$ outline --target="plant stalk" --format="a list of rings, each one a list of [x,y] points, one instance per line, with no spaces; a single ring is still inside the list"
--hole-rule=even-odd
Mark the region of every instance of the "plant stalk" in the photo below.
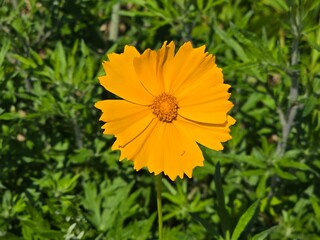
[[[299,94],[298,87],[299,89],[299,71],[295,69],[290,71],[291,83],[290,91],[289,96],[289,105],[285,114],[279,106],[277,110],[280,118],[280,122],[282,126],[282,139],[278,143],[276,154],[277,157],[282,157],[286,150],[290,132],[294,123],[297,113],[299,106],[297,102]],[[296,5],[296,9],[291,9],[290,20],[291,18],[291,25],[292,33],[294,37],[291,47],[290,66],[292,67],[296,67],[300,60],[299,46],[301,35],[301,16],[300,1],[297,7]]]
[[[119,30],[120,18],[119,14],[120,8],[120,3],[118,2],[116,2],[112,8],[112,13],[111,17],[110,28],[109,39],[113,41],[117,41],[119,34]]]
[[[158,224],[159,240],[163,240],[163,227],[162,210],[162,201],[161,197],[162,185],[162,173],[161,173],[156,176],[156,181],[157,197],[157,201],[158,219]]]

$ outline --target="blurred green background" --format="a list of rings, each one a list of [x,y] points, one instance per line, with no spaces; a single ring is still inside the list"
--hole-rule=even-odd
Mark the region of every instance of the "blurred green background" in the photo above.
[[[207,51],[215,55],[218,66],[222,67],[226,82],[232,85],[231,98],[235,105],[230,114],[238,120],[231,130],[233,139],[226,144],[223,153],[204,149],[205,167],[195,169],[193,178],[174,181],[164,179],[163,193],[165,238],[175,240],[230,239],[239,221],[243,226],[239,239],[265,239],[320,240],[320,14],[320,0],[314,0],[140,0],[106,1],[84,0],[37,1],[33,0],[0,0],[0,239],[112,239],[116,240],[137,239],[157,239],[156,200],[154,177],[145,170],[135,172],[130,162],[118,162],[119,152],[111,152],[112,137],[103,136],[99,119],[100,111],[92,107],[96,101],[112,97],[99,85],[97,77],[104,74],[101,65],[108,52],[122,52],[125,44],[135,45],[141,52],[147,48],[158,49],[165,40],[174,41],[179,46],[190,39],[194,46],[207,45]],[[246,221],[243,214],[254,202],[254,210]]]

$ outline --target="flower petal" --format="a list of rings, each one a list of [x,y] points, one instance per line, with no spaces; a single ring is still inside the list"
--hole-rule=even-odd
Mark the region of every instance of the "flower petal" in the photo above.
[[[179,105],[178,115],[190,120],[203,123],[218,124],[222,124],[226,122],[227,118],[227,112],[231,109],[233,105],[230,101],[222,100],[216,100],[218,101],[210,102],[206,102],[199,104],[196,105],[182,106]]]
[[[230,95],[228,92],[230,85],[226,84],[223,84],[223,77],[221,68],[217,68],[215,64],[208,64],[211,65],[208,69],[203,69],[198,75],[191,79],[183,83],[177,90],[174,95],[178,99],[180,104],[187,105],[191,103],[198,102],[204,100],[209,101],[212,99],[217,99],[217,94],[225,93],[226,101]],[[200,66],[201,69],[204,66]]]
[[[183,94],[186,90],[193,91],[191,90],[195,87],[199,87],[199,85],[203,87],[206,86],[214,86],[218,84],[222,84],[223,82],[223,76],[222,71],[215,63],[215,59],[213,55],[206,53],[202,55],[202,60],[201,62],[199,61],[196,69],[184,78],[180,85],[175,89],[174,95],[178,97]],[[191,62],[188,64],[192,64]],[[200,55],[199,58],[201,57]]]
[[[186,129],[182,127],[175,121],[173,125],[175,126],[175,130],[177,135],[180,134],[176,141],[173,137],[172,140],[172,145],[174,141],[175,142],[177,143],[181,150],[177,152],[179,153],[178,157],[181,157],[181,163],[182,164],[184,173],[190,178],[192,177],[192,173],[194,168],[197,166],[203,166],[203,162],[204,158],[203,157],[202,152],[199,147],[196,143],[192,138],[191,134]],[[181,156],[181,152],[183,149],[182,155],[183,156]]]
[[[213,103],[217,101],[221,101],[225,100],[227,102],[231,94],[227,91],[230,87],[230,85],[224,84],[219,84],[215,86],[214,86],[207,84],[209,86],[197,86],[191,87],[191,90],[187,90],[182,96],[177,98],[179,103],[179,106],[181,106],[181,108],[189,106],[195,106],[199,104],[207,103],[211,102]]]
[[[103,134],[114,134],[117,138],[117,143],[119,147],[124,146],[130,142],[144,130],[150,123],[154,117],[149,108],[139,105],[133,104],[124,100],[105,100],[105,101],[96,102],[95,106],[103,111],[103,113],[100,119],[106,123],[101,127],[105,130]]]
[[[109,91],[124,99],[138,104],[145,105],[152,103],[153,98],[151,94],[145,89],[139,80],[137,76],[134,68],[133,63],[134,58],[141,56],[138,51],[134,47],[130,46],[126,46],[123,54],[117,54],[113,53],[108,55],[109,61],[103,62],[103,67],[107,75],[99,77],[100,83],[103,86]]]
[[[196,80],[199,75],[204,68],[199,68],[203,63],[210,62],[208,59],[212,60],[212,56],[204,52],[206,46],[202,46],[198,48],[193,48],[191,42],[187,42],[181,46],[177,53],[172,60],[172,64],[168,67],[164,73],[164,77],[168,83],[167,89],[168,93],[175,94],[176,90],[186,81],[189,79]]]
[[[159,121],[150,135],[149,134],[148,140],[144,148],[146,148],[144,157],[148,158],[147,159],[146,165],[149,171],[158,174],[163,171],[172,181],[178,176],[183,179],[184,172],[189,177],[191,177],[194,167],[203,165],[203,156],[200,149],[190,135],[181,127],[171,123],[164,123]],[[136,169],[141,166],[142,161],[138,159],[134,160]]]
[[[235,121],[231,116],[227,116],[227,121],[223,124],[203,124],[190,121],[186,120],[182,118],[177,119],[176,124],[184,128],[188,132],[189,132],[193,139],[197,142],[211,149],[219,151],[223,149],[221,142],[225,142],[231,139],[230,131],[229,126],[234,125]]]
[[[228,99],[230,95],[228,92],[229,85],[225,84],[220,84],[214,85],[210,84],[210,81],[206,81],[203,85],[194,83],[195,86],[190,87],[191,90],[185,90],[178,99],[179,111],[178,110],[179,115],[191,120],[200,122],[204,123],[219,124],[226,122],[227,113],[232,107],[233,105]]]
[[[120,160],[122,160],[126,158],[127,160],[131,160],[135,162],[135,169],[138,170],[145,166],[145,163],[149,160],[145,156],[146,151],[150,149],[144,147],[148,144],[150,135],[154,129],[158,121],[155,119],[153,119],[148,126],[146,126],[144,130],[131,141],[127,144],[125,145],[121,145],[120,140],[118,137],[112,147],[113,150],[121,150],[121,153]],[[141,167],[138,166],[138,164],[141,164]],[[141,163],[140,163],[136,161],[141,161]]]
[[[124,119],[124,118],[129,119],[129,117],[135,116],[135,114],[149,110],[149,107],[139,105],[123,100],[101,100],[103,101],[98,101],[94,106],[102,111],[103,113],[99,120],[102,121],[106,122],[119,120]]]
[[[155,174],[156,175],[163,171],[164,171],[164,167],[165,155],[164,149],[167,145],[166,140],[166,124],[160,121],[157,121],[157,123],[151,134],[150,134],[146,145],[144,146],[146,155],[145,153],[144,158],[146,159],[138,159],[138,158],[134,160],[135,169],[137,169],[137,167],[142,167],[142,163],[141,160],[143,160],[144,164],[143,168],[144,167],[148,167],[149,172],[154,172]]]
[[[170,89],[171,81],[170,83],[168,76],[167,78],[166,72],[172,68],[173,64],[174,57],[175,51],[175,45],[173,41],[172,41],[167,45],[166,46],[166,42],[158,52],[158,63],[157,68],[158,78],[163,82],[164,88],[164,92],[168,93]]]
[[[165,92],[165,86],[163,74],[166,68],[170,65],[174,55],[174,44],[172,41],[169,45],[165,42],[162,47],[162,48],[157,51],[152,50],[148,49],[138,58],[134,58],[134,66],[138,77],[142,84],[148,92],[154,96],[157,96],[164,92]]]

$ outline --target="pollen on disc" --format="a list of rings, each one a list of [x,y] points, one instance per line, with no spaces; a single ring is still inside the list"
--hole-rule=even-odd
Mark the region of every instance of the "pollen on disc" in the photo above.
[[[165,122],[171,122],[176,119],[178,112],[178,106],[177,101],[175,97],[171,95],[166,93],[162,93],[154,99],[154,101],[151,107],[153,114],[158,117],[159,120]]]

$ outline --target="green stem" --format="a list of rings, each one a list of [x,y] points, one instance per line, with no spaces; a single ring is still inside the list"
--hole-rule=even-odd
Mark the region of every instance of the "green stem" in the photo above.
[[[162,201],[161,197],[162,185],[162,173],[161,173],[156,176],[156,182],[157,196],[157,200],[158,218],[158,224],[159,236],[159,240],[163,240],[163,227],[162,210]]]

